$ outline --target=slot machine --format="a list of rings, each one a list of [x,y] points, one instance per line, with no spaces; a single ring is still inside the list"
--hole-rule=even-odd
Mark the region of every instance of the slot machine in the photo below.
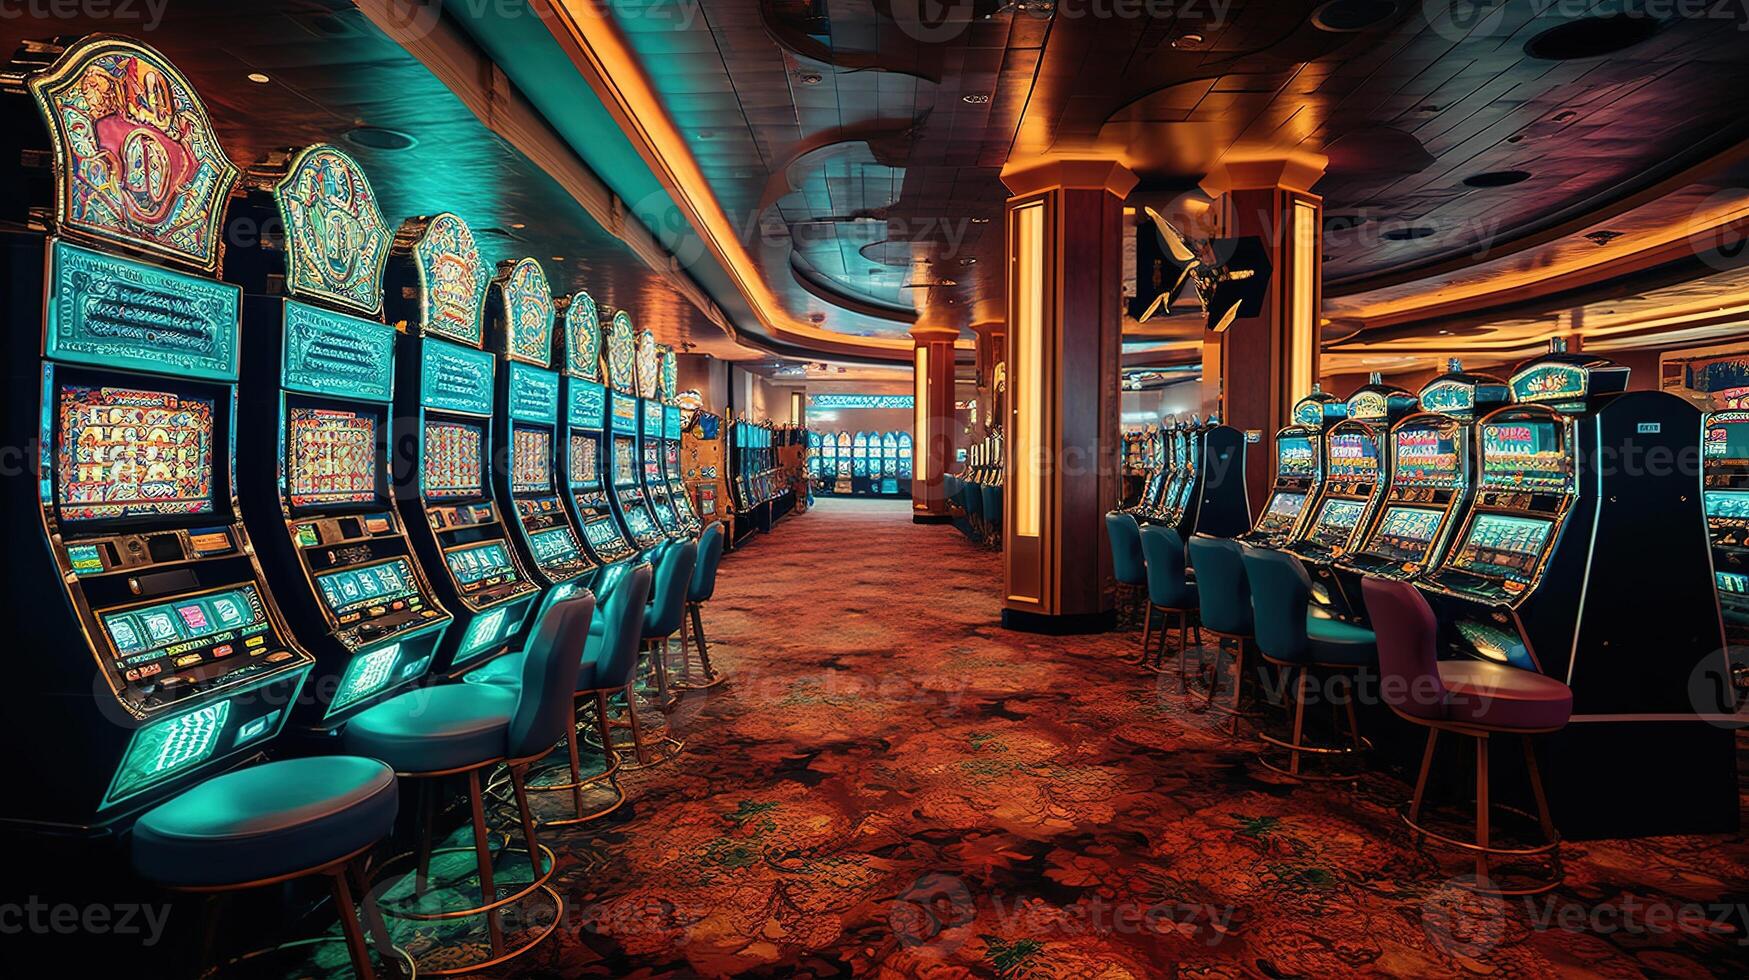
[[[663,409],[663,467],[668,486],[668,497],[684,531],[690,536],[695,536],[703,530],[703,524],[697,514],[686,486],[682,461],[682,433],[685,427],[683,412],[679,405],[677,355],[671,348],[662,347],[659,391]]]
[[[1356,547],[1335,560],[1336,601],[1353,614],[1364,612],[1359,583],[1363,574],[1413,581],[1435,565],[1447,549],[1454,530],[1467,512],[1474,488],[1475,419],[1505,405],[1511,396],[1506,381],[1492,375],[1466,372],[1455,358],[1446,372],[1423,386],[1418,397],[1419,411],[1398,421],[1388,433],[1386,453],[1390,463],[1390,478],[1378,516]]]
[[[496,357],[484,347],[483,314],[489,283],[470,229],[460,217],[447,212],[405,220],[393,241],[385,278],[385,305],[398,328],[393,423],[393,485],[398,509],[439,601],[456,619],[438,649],[432,672],[452,677],[493,656],[516,649],[543,590],[529,575],[508,535],[503,507],[491,479]]]
[[[1252,528],[1244,469],[1246,447],[1244,433],[1222,423],[1212,414],[1206,422],[1195,422],[1187,434],[1187,473],[1179,485],[1173,524],[1185,541],[1198,532],[1220,537],[1233,537]]]
[[[333,735],[347,717],[425,676],[452,618],[432,591],[393,503],[389,483],[389,414],[394,390],[395,332],[382,319],[382,273],[392,238],[366,176],[354,160],[334,146],[319,144],[272,154],[245,174],[245,194],[232,204],[232,224],[277,230],[231,248],[225,264],[227,278],[244,288],[242,412],[237,455],[248,526],[269,583],[299,639],[316,658],[316,667],[292,718],[297,729],[310,735]]]
[[[662,533],[672,541],[687,537],[672,501],[663,465],[664,419],[660,400],[662,351],[652,332],[646,329],[638,335],[636,350],[636,372],[640,437],[640,474],[644,495]]]
[[[640,471],[640,419],[635,360],[635,342],[630,315],[621,309],[604,326],[608,382],[607,398],[612,491],[610,500],[634,546],[641,551],[652,549],[667,539],[644,492]]]
[[[497,499],[510,502],[504,513],[518,557],[544,591],[534,622],[553,603],[590,584],[599,565],[583,545],[559,489],[559,437],[561,390],[559,373],[551,369],[555,308],[546,276],[536,259],[504,260],[490,288],[487,319],[493,347],[502,360],[496,381],[495,446],[508,447],[508,463],[492,467]]]
[[[602,334],[595,302],[586,292],[578,292],[559,303],[564,326],[560,334],[563,351],[562,398],[566,416],[566,436],[560,447],[569,490],[565,500],[583,533],[584,545],[601,565],[612,565],[637,556],[637,552],[615,512],[603,473],[603,462],[609,458],[606,412],[607,396],[602,380],[600,347]]]
[[[1278,548],[1301,536],[1316,508],[1314,504],[1322,489],[1325,472],[1323,433],[1341,418],[1347,404],[1324,391],[1314,382],[1312,393],[1295,403],[1290,416],[1291,424],[1277,431],[1274,441],[1275,461],[1273,483],[1262,514],[1251,529],[1236,536],[1241,542],[1256,546]]]
[[[1173,434],[1176,430],[1176,418],[1170,424],[1163,420],[1155,435],[1152,445],[1154,466],[1146,491],[1135,512],[1137,520],[1154,521],[1161,516],[1168,499],[1168,490],[1177,475],[1178,463],[1173,442]]]
[[[1693,689],[1692,678],[1716,665],[1715,677],[1729,677],[1700,494],[1700,412],[1667,392],[1626,391],[1628,370],[1598,356],[1566,352],[1557,341],[1550,353],[1521,364],[1509,379],[1513,402],[1478,421],[1479,465],[1475,498],[1446,555],[1419,583],[1440,618],[1443,656],[1485,659],[1558,678],[1574,692],[1571,722],[1548,740],[1551,806],[1563,834],[1572,838],[1734,830],[1739,819],[1733,733],[1716,722],[1732,706],[1700,703],[1728,692]]]
[[[1749,411],[1731,410],[1708,413],[1704,418],[1703,466],[1704,502],[1711,542],[1716,587],[1726,631],[1737,642],[1749,634]]]
[[[0,479],[6,538],[4,631],[11,649],[6,678],[14,696],[0,724],[8,738],[10,791],[0,815],[23,826],[80,836],[116,833],[139,811],[264,749],[279,736],[315,661],[294,639],[263,576],[241,515],[234,461],[241,289],[219,280],[223,205],[238,178],[191,83],[157,50],[122,38],[96,34],[65,45],[31,45],[0,76],[0,108],[12,144],[0,193],[7,333],[4,438],[11,447],[30,447]]]

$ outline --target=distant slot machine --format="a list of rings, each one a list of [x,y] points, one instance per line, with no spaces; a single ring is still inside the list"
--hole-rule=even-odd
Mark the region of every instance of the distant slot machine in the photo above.
[[[1739,812],[1733,732],[1720,722],[1731,712],[1727,688],[1694,684],[1695,677],[1729,677],[1700,492],[1700,415],[1697,409],[1667,392],[1626,391],[1628,369],[1599,357],[1565,351],[1557,349],[1520,366],[1509,381],[1515,403],[1486,415],[1479,423],[1479,473],[1475,502],[1438,567],[1418,582],[1439,614],[1446,656],[1483,658],[1559,678],[1573,689],[1572,723],[1549,739],[1551,806],[1563,835],[1580,838],[1735,830]]]
[[[261,573],[240,511],[235,464],[240,288],[218,281],[224,203],[238,177],[189,81],[158,51],[121,38],[96,34],[66,46],[31,46],[8,68],[0,97],[10,141],[0,195],[7,323],[6,445],[33,448],[7,469],[4,488],[7,679],[13,696],[3,714],[13,786],[0,810],[7,819],[64,832],[111,833],[142,809],[263,749],[279,736],[315,661],[295,641]]]
[[[496,385],[495,444],[508,447],[508,464],[494,467],[497,498],[512,502],[505,515],[519,558],[545,590],[537,616],[554,602],[570,596],[578,587],[588,587],[599,564],[584,546],[561,495],[559,462],[561,385],[559,373],[551,369],[555,307],[546,276],[536,259],[505,260],[492,284],[487,304],[489,331],[495,350],[502,359]]]
[[[600,565],[611,565],[632,558],[638,553],[629,538],[629,529],[619,521],[609,494],[605,470],[611,455],[606,414],[607,394],[602,382],[601,327],[595,302],[586,292],[579,292],[559,302],[564,325],[559,337],[563,346],[561,389],[565,411],[566,435],[560,446],[569,491],[565,500],[583,534],[584,544]]]
[[[696,536],[703,528],[687,489],[682,461],[682,434],[685,427],[683,412],[679,405],[677,356],[672,349],[662,346],[659,390],[663,419],[663,467],[668,489],[668,499],[687,536]]]
[[[401,515],[438,598],[457,620],[441,643],[432,671],[451,676],[496,654],[516,649],[542,590],[528,573],[508,536],[503,507],[487,474],[491,466],[496,358],[484,348],[483,314],[489,280],[468,225],[452,213],[404,221],[393,243],[385,281],[385,298],[391,318],[403,325],[397,338],[394,431],[394,491]]]
[[[356,712],[425,676],[452,618],[432,591],[393,504],[389,483],[389,411],[394,391],[395,331],[382,322],[381,277],[392,239],[369,183],[356,161],[334,146],[320,144],[271,155],[245,175],[246,194],[232,205],[233,222],[281,230],[232,249],[225,264],[227,277],[244,288],[244,381],[238,457],[249,526],[264,568],[295,633],[317,658],[316,670],[294,714],[294,725],[310,734],[330,733]]]
[[[1749,636],[1749,411],[1731,410],[1708,413],[1704,420],[1703,461],[1705,487],[1704,502],[1712,545],[1716,586],[1726,629],[1738,643]]]
[[[1237,536],[1243,543],[1264,547],[1279,548],[1299,537],[1317,511],[1316,504],[1325,480],[1324,431],[1342,418],[1347,404],[1324,391],[1315,383],[1312,392],[1295,404],[1291,414],[1292,423],[1276,432],[1274,440],[1275,460],[1273,483],[1262,514],[1250,530]]]
[[[603,326],[609,385],[606,393],[610,426],[610,473],[613,491],[610,499],[634,546],[641,551],[654,548],[667,537],[645,492],[641,474],[642,456],[635,338],[630,315],[621,309]]]
[[[683,539],[688,535],[681,523],[678,512],[670,497],[670,491],[663,465],[664,420],[660,398],[662,351],[652,331],[644,330],[638,337],[636,352],[636,375],[639,399],[641,479],[645,496],[663,533],[671,540]]]
[[[1359,581],[1364,574],[1403,580],[1417,579],[1437,563],[1448,547],[1455,529],[1467,514],[1475,485],[1476,419],[1505,405],[1511,396],[1506,381],[1491,375],[1467,372],[1453,359],[1447,372],[1427,383],[1419,394],[1420,412],[1408,415],[1391,428],[1386,444],[1391,473],[1378,519],[1356,547],[1336,560],[1336,601],[1351,612],[1364,612]]]

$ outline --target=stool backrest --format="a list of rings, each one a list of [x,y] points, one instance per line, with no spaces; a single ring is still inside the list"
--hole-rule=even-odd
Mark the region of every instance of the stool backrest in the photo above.
[[[1182,538],[1176,529],[1151,524],[1142,527],[1139,532],[1144,559],[1149,598],[1154,605],[1174,609],[1188,609],[1194,600],[1194,593],[1186,580],[1186,549]]]
[[[1310,578],[1298,558],[1288,553],[1271,549],[1243,547],[1242,560],[1251,597],[1255,639],[1263,654],[1279,661],[1296,662],[1306,659],[1308,651],[1306,620],[1311,590]]]
[[[712,521],[702,532],[698,540],[698,555],[694,573],[688,591],[688,602],[705,602],[713,596],[717,573],[724,549],[724,532],[722,521]]]
[[[646,611],[642,634],[645,639],[667,637],[679,629],[685,610],[685,601],[696,563],[697,547],[693,541],[674,542],[661,557],[656,566],[649,605]]]
[[[1200,616],[1203,626],[1216,632],[1236,636],[1250,636],[1253,630],[1253,611],[1240,546],[1235,540],[1197,534],[1189,541],[1188,550],[1190,563],[1196,574]]]
[[[1446,715],[1447,691],[1438,672],[1437,641],[1438,629],[1436,616],[1418,589],[1410,583],[1368,576],[1362,579],[1363,600],[1376,637],[1381,676],[1380,695],[1385,702],[1404,714],[1414,717],[1436,720]]]
[[[984,485],[980,489],[984,517],[986,521],[999,527],[1002,523],[1003,505],[1003,490],[1001,485]]]
[[[654,573],[649,563],[640,563],[631,567],[608,596],[602,616],[604,628],[599,642],[601,650],[597,679],[601,689],[612,690],[622,688],[631,681],[637,662],[646,608]]]
[[[526,649],[517,704],[508,729],[506,757],[517,760],[547,750],[561,740],[574,716],[573,693],[596,604],[594,593],[582,590],[548,607]]]
[[[1108,511],[1105,516],[1112,555],[1114,576],[1118,582],[1131,585],[1145,585],[1146,577],[1138,523],[1132,515],[1118,511]]]

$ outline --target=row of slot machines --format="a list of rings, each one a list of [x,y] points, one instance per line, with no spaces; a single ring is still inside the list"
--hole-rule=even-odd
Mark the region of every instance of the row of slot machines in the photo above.
[[[1558,678],[1574,691],[1573,723],[1551,738],[1551,799],[1564,835],[1613,836],[1734,829],[1738,810],[1733,738],[1727,721],[1735,706],[1729,675],[1701,492],[1702,416],[1690,403],[1664,392],[1627,390],[1628,369],[1600,357],[1568,352],[1558,340],[1548,353],[1520,364],[1507,379],[1464,371],[1456,361],[1417,394],[1373,379],[1344,400],[1316,389],[1294,406],[1292,424],[1276,433],[1274,480],[1264,512],[1242,541],[1295,553],[1313,576],[1314,615],[1365,625],[1360,579],[1372,574],[1416,583],[1440,619],[1440,657],[1481,659]]]
[[[966,464],[962,477],[965,482],[981,486],[1002,487],[1005,469],[1002,434],[999,429],[992,429],[967,449]]]
[[[1125,510],[1141,522],[1174,528],[1186,542],[1195,532],[1224,537],[1235,536],[1251,527],[1250,508],[1245,485],[1245,435],[1212,415],[1206,422],[1194,416],[1189,422],[1177,421],[1148,431],[1140,441],[1144,454],[1140,460],[1143,477],[1141,496]]]
[[[777,450],[780,444],[786,444],[790,437],[787,430],[743,419],[733,424],[730,432],[731,486],[736,512],[745,514],[794,490],[782,479]]]
[[[292,732],[317,752],[355,712],[429,677],[452,677],[524,642],[546,605],[580,587],[600,589],[642,553],[700,530],[679,478],[680,412],[672,403],[674,358],[620,311],[604,323],[586,292],[555,300],[539,262],[527,258],[485,267],[466,221],[448,212],[387,225],[365,173],[344,151],[324,143],[272,154],[242,173],[229,161],[190,83],[156,50],[100,34],[67,45],[31,45],[0,79],[3,125],[25,148],[9,157],[2,207],[7,334],[6,444],[33,449],[4,475],[6,630],[22,651],[9,676],[22,697],[3,723],[15,741],[56,747],[14,758],[36,791],[10,795],[1,817],[31,825],[101,830]],[[224,242],[225,227],[262,228],[262,235]]]

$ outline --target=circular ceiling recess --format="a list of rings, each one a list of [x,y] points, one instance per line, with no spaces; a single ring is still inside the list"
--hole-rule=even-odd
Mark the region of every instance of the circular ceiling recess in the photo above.
[[[1501,170],[1474,174],[1462,180],[1465,185],[1476,188],[1490,188],[1508,186],[1526,181],[1533,175],[1529,172],[1522,170]]]
[[[1315,27],[1328,32],[1345,33],[1361,31],[1385,21],[1397,12],[1398,4],[1392,0],[1327,0],[1312,13],[1311,20]]]
[[[1411,241],[1431,236],[1436,233],[1436,229],[1427,225],[1405,225],[1386,230],[1381,233],[1379,237],[1392,241]]]
[[[417,144],[417,140],[411,135],[398,131],[381,127],[361,126],[347,131],[344,138],[356,145],[372,149],[392,151],[409,149]]]
[[[1630,48],[1656,35],[1664,25],[1658,19],[1640,14],[1621,13],[1606,16],[1581,18],[1558,25],[1538,34],[1525,43],[1524,52],[1530,57],[1542,60],[1560,61],[1594,58],[1611,54]]]

